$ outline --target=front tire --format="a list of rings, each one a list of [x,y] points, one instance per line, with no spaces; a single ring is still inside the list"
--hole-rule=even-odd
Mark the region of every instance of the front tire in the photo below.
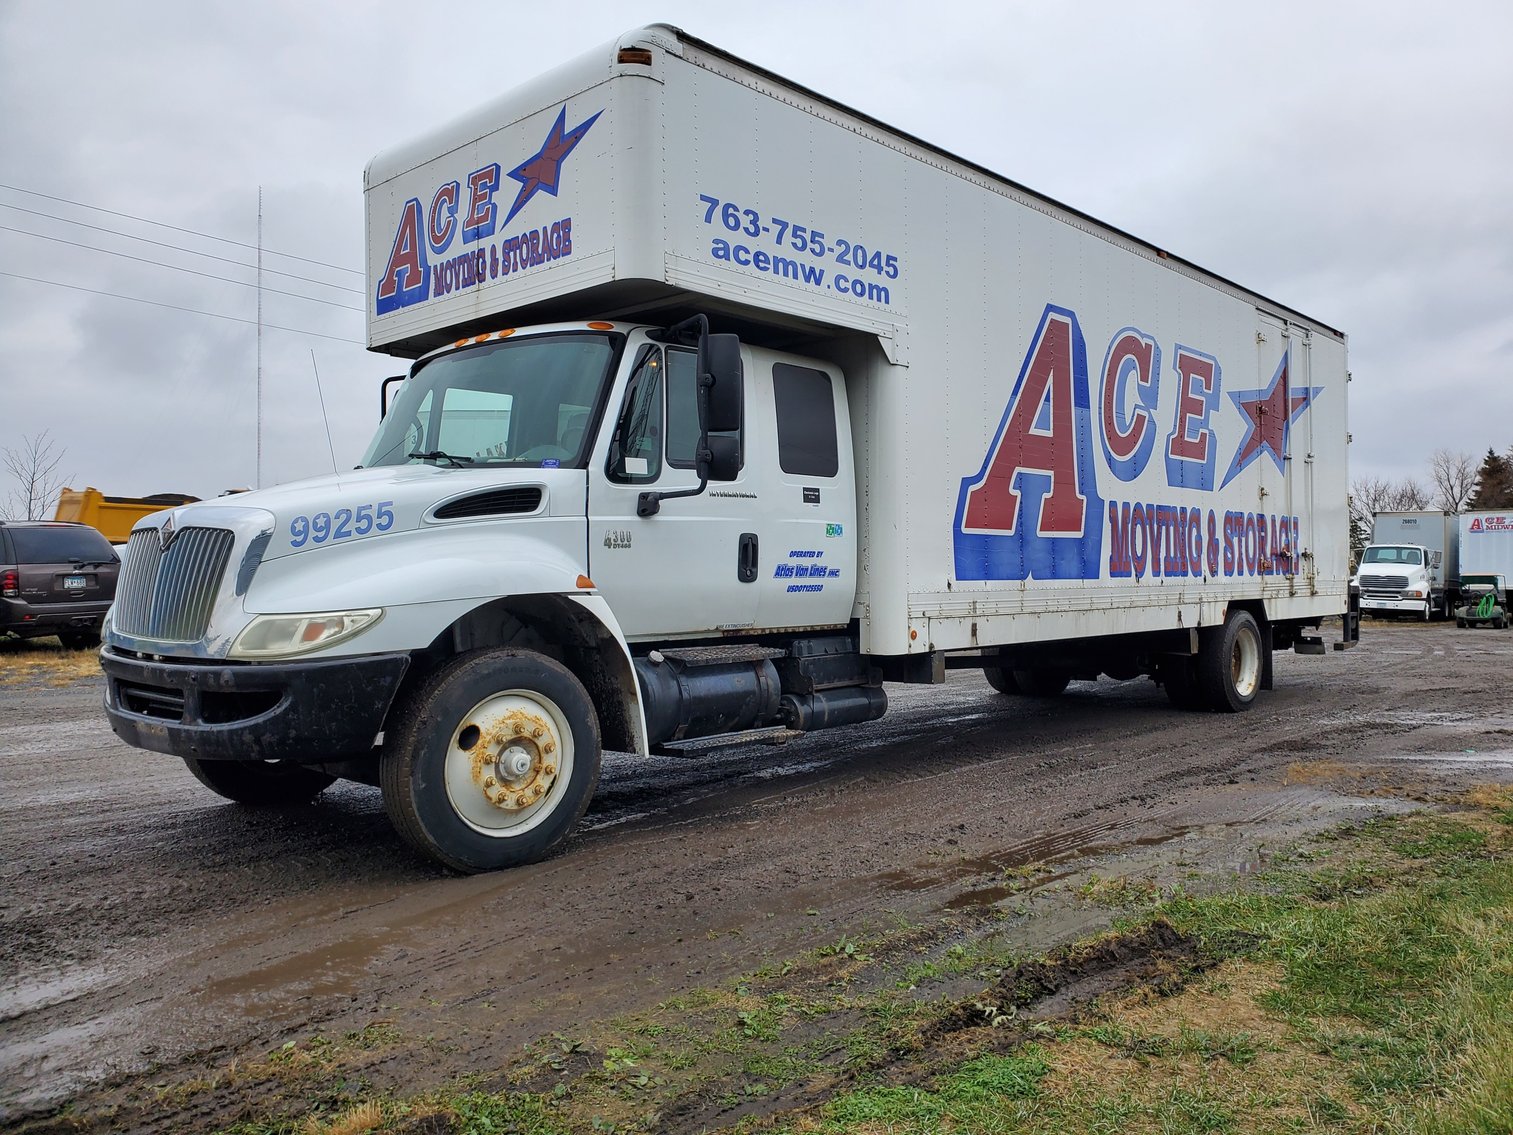
[[[1260,687],[1265,663],[1263,638],[1255,619],[1248,611],[1236,610],[1231,612],[1222,627],[1203,631],[1197,670],[1200,689],[1204,700],[1209,707],[1221,712],[1238,712],[1250,708]]]
[[[338,779],[320,771],[284,761],[201,760],[194,758],[184,758],[188,770],[203,785],[224,798],[249,806],[262,807],[288,806],[307,803]]]
[[[545,858],[563,844],[585,811],[598,781],[601,759],[600,731],[592,703],[578,679],[562,664],[534,652],[495,648],[458,657],[420,685],[395,711],[387,730],[379,774],[385,807],[400,837],[433,861],[457,871],[471,873],[527,864]]]

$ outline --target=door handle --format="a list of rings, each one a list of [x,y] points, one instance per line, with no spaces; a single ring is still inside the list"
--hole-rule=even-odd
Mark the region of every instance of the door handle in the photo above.
[[[744,533],[740,536],[738,556],[738,580],[744,583],[756,582],[758,572],[758,536],[753,533]]]

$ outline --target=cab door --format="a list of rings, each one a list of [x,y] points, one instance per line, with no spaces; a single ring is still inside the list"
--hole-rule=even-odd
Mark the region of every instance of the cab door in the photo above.
[[[844,626],[853,613],[857,571],[856,495],[845,387],[842,373],[825,363],[754,349],[748,373],[750,415],[761,427],[750,430],[747,459],[764,469],[756,626],[766,629]]]
[[[697,487],[694,454],[699,435],[696,401],[696,351],[653,343],[638,335],[627,353],[629,371],[609,404],[590,464],[588,495],[588,559],[591,577],[613,609],[628,640],[708,635],[751,629],[758,609],[755,566],[761,543],[755,514],[758,498],[749,455],[736,481],[710,484],[702,494],[664,500],[655,516],[637,516],[639,494],[649,491],[667,492]],[[752,384],[745,382],[749,408]]]

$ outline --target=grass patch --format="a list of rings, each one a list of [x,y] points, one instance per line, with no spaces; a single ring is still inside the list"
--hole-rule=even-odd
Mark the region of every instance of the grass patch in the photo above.
[[[13,685],[39,683],[59,689],[102,676],[98,650],[68,650],[55,638],[20,639],[0,636],[0,685]]]

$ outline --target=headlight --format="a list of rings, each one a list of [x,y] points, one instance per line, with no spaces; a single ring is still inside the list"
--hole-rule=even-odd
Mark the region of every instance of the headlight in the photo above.
[[[350,638],[376,623],[383,616],[382,608],[341,612],[283,615],[259,615],[240,633],[229,653],[232,658],[260,658],[287,657],[325,648]]]
[[[1402,598],[1411,598],[1416,599],[1424,597],[1424,591],[1417,589],[1412,589],[1402,592]]]

